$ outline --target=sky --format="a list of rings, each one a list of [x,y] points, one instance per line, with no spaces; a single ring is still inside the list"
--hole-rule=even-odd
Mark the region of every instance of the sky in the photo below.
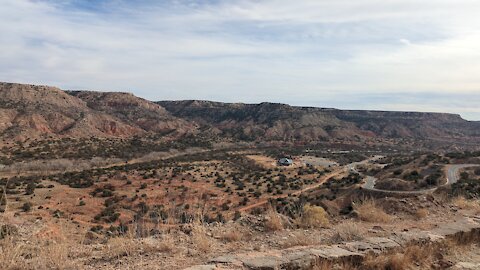
[[[353,109],[424,111],[457,113],[469,120],[480,120],[480,1],[476,0],[267,0],[208,0],[202,1],[100,0],[0,0],[0,81],[51,85],[66,89],[80,89],[130,92],[150,100],[200,99],[220,101],[253,103],[267,101],[296,105]]]

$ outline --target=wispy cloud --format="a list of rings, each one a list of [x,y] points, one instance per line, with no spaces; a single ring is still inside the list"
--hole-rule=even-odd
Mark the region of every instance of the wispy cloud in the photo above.
[[[480,98],[480,51],[480,2],[472,0],[379,1],[375,0],[338,0],[306,1],[269,0],[261,1],[233,0],[191,1],[61,0],[3,0],[0,9],[0,80],[59,85],[64,88],[130,91],[149,99],[176,99],[193,98],[251,102],[276,101],[308,105],[344,107],[341,102],[355,108],[398,109],[457,112],[471,119],[480,119],[480,113],[472,101]],[[395,101],[392,97],[416,97],[416,102]],[[444,96],[448,96],[453,102],[445,102]]]

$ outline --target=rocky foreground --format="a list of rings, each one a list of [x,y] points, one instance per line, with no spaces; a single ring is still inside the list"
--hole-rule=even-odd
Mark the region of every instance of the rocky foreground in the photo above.
[[[291,269],[312,269],[317,264],[326,262],[333,265],[344,262],[349,262],[353,264],[361,264],[369,255],[374,254],[378,256],[384,253],[394,250],[400,250],[411,245],[420,244],[425,246],[430,245],[439,245],[448,240],[463,242],[468,241],[472,241],[477,243],[480,238],[480,216],[465,217],[459,220],[453,222],[441,224],[435,229],[426,231],[422,230],[414,229],[402,232],[396,233],[389,237],[369,237],[361,241],[354,241],[341,244],[328,246],[324,245],[292,248],[283,250],[273,250],[262,252],[255,252],[236,254],[230,254],[221,256],[211,259],[208,264],[195,266],[187,268],[188,270],[241,269],[264,270]],[[458,264],[458,268],[472,269],[476,269],[480,268],[480,261],[476,263],[467,263],[463,262]],[[440,262],[438,266],[440,270],[446,267],[453,266],[451,262]]]

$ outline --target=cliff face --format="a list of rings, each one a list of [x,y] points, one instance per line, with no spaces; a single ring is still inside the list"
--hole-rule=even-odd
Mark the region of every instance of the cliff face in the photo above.
[[[380,136],[389,137],[427,138],[436,138],[473,137],[480,137],[480,126],[478,122],[470,122],[463,119],[458,115],[442,113],[399,112],[363,111],[333,110],[332,113],[341,120],[351,122],[361,129],[371,131]]]
[[[106,99],[97,98],[95,94],[91,94],[90,101],[94,100],[96,102],[89,102],[89,98],[82,99],[54,87],[6,83],[0,83],[0,136],[6,140],[23,140],[28,138],[71,137],[129,137],[135,135],[141,135],[151,131],[161,132],[179,129],[191,130],[195,125],[174,117],[158,105],[135,97],[133,95],[115,94],[108,99],[109,95],[105,93]],[[155,116],[150,118],[145,116],[150,114]],[[89,97],[88,92],[84,96]],[[143,116],[136,118],[139,114]]]
[[[135,96],[129,93],[107,92],[109,93],[86,91],[68,91],[70,95],[77,97],[84,101],[90,109],[106,113],[115,117],[130,125],[139,127],[144,130],[149,132],[164,133],[173,132],[182,135],[196,130],[196,125],[192,123],[173,116],[161,106],[157,104]]]
[[[441,113],[400,112],[365,111],[343,110],[306,107],[296,107],[283,104],[264,103],[258,104],[232,104],[204,101],[163,101],[158,103],[176,116],[203,124],[212,126],[224,134],[235,136],[244,136],[253,139],[271,139],[294,140],[315,141],[315,140],[356,138],[360,140],[364,138],[395,138],[456,140],[462,138],[476,139],[480,138],[480,124],[476,122],[470,122],[463,119],[458,115]]]
[[[362,143],[369,140],[403,139],[476,143],[480,142],[480,123],[466,121],[457,115],[437,113],[363,111],[343,110],[307,107],[298,107],[273,103],[250,104],[203,101],[163,101],[154,103],[127,93],[110,93],[86,91],[63,91],[54,87],[4,83],[0,83],[0,136],[3,140],[57,137],[128,137],[148,134],[167,135],[172,138],[201,132],[221,139],[232,140],[267,141],[312,142],[338,140]]]

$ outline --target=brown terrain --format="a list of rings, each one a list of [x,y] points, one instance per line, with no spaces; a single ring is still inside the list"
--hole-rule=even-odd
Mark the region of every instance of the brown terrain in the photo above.
[[[245,104],[239,103],[233,104],[205,101],[163,101],[157,103],[164,107],[175,116],[194,121],[206,127],[213,127],[219,134],[240,139],[266,141],[273,140],[307,142],[329,141],[361,143],[367,144],[380,141],[410,143],[414,140],[436,146],[444,144],[477,145],[480,135],[480,123],[463,120],[459,115],[436,113],[363,111],[354,111],[320,108],[290,106],[285,104],[264,103],[258,104]]]
[[[0,269],[306,269],[480,269],[480,150],[480,125],[450,114],[397,112],[355,111],[300,107],[272,103],[250,104],[232,104],[204,101],[173,101],[151,102],[126,93],[79,91],[63,91],[55,87],[0,83]],[[293,160],[292,166],[281,166],[277,161],[285,156]],[[368,177],[375,178],[374,188],[365,188]]]
[[[151,102],[126,93],[79,91],[63,91],[54,87],[16,84],[10,83],[0,83],[0,96],[1,138],[8,139],[80,137],[130,137],[135,135],[154,134],[161,136],[172,135],[178,136],[200,132],[211,138],[226,141],[238,141],[311,143],[331,142],[368,145],[378,143],[388,144],[401,142],[405,147],[421,143],[425,146],[446,147],[476,147],[480,139],[480,123],[463,120],[459,115],[436,113],[363,111],[354,111],[306,107],[296,107],[283,104],[268,103],[252,104],[237,103],[233,104],[205,101],[171,101]]]
[[[0,113],[1,125],[0,130],[2,139],[23,140],[31,138],[92,137],[128,137],[145,134],[150,131],[162,134],[167,134],[173,132],[180,134],[195,131],[195,125],[172,116],[160,106],[153,103],[136,97],[130,94],[117,93],[71,92],[71,95],[55,87],[16,84],[10,83],[0,83]]]

